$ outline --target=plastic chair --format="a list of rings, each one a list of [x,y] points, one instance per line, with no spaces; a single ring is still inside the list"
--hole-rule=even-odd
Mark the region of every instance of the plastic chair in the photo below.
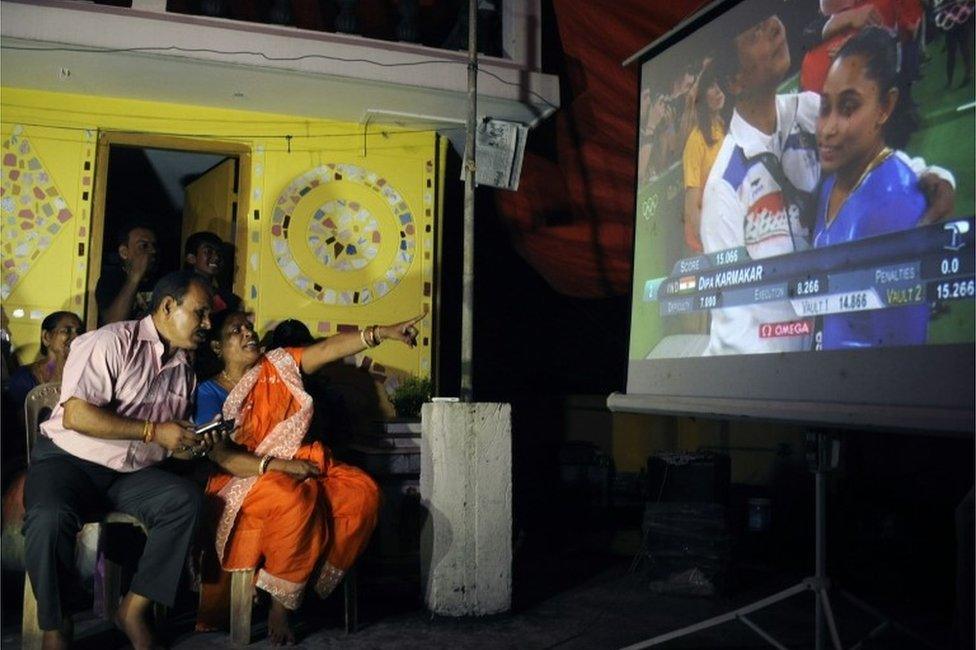
[[[27,442],[28,463],[40,426],[57,404],[60,394],[60,383],[46,383],[37,386],[28,393],[24,405]],[[103,569],[100,575],[96,567],[95,584],[97,614],[105,620],[113,621],[121,595],[121,566],[100,553],[101,565]],[[41,647],[42,635],[37,618],[37,603],[28,575],[25,570],[22,627],[22,647],[26,650]],[[86,528],[92,526],[98,527],[99,548],[102,548],[103,524],[128,524],[138,528],[147,535],[147,527],[138,518],[121,512],[109,512],[99,521],[84,524]],[[165,616],[166,607],[156,604],[154,610],[157,626]],[[101,603],[97,595],[102,594]]]

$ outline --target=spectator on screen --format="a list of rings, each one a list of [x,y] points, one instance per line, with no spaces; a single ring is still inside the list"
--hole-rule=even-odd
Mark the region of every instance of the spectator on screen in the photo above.
[[[971,0],[936,0],[935,4],[936,10],[934,21],[936,26],[945,33],[946,59],[946,89],[951,88],[954,75],[957,53],[961,55],[964,71],[964,75],[958,87],[964,87],[973,81],[972,69],[973,63],[973,57],[972,46],[975,20],[973,16],[975,3]]]
[[[718,83],[711,61],[706,61],[695,87],[694,103],[695,125],[688,136],[684,146],[683,157],[683,173],[685,190],[684,211],[684,228],[686,245],[693,251],[702,252],[702,246],[699,233],[700,225],[702,191],[725,135],[726,123],[723,114],[725,103],[725,96]]]
[[[861,30],[870,27],[882,27],[898,37],[901,45],[914,53],[912,48],[923,17],[920,0],[820,0],[821,13],[827,18],[822,29],[822,41],[805,55],[801,68],[801,89],[820,93],[829,67],[843,44]]]

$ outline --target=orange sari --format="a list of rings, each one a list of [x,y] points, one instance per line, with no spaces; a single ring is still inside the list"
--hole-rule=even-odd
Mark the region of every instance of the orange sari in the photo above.
[[[215,629],[226,621],[229,601],[229,570],[258,569],[255,584],[291,610],[299,606],[307,583],[315,573],[314,588],[322,598],[330,594],[364,548],[376,524],[380,498],[377,484],[362,470],[334,460],[329,449],[317,442],[303,443],[312,415],[312,399],[303,389],[300,372],[301,349],[280,349],[270,352],[240,380],[228,396],[222,408],[224,419],[235,419],[239,427],[234,440],[256,455],[312,460],[321,470],[320,476],[300,481],[282,472],[270,471],[263,476],[238,478],[218,471],[207,484],[207,496],[220,512],[216,522],[215,549],[223,571],[202,578],[197,630]]]

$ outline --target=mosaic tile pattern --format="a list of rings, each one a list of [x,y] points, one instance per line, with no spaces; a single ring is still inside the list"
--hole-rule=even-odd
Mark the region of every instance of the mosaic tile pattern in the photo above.
[[[434,292],[433,263],[431,259],[431,253],[434,249],[434,237],[432,229],[434,205],[436,189],[435,165],[432,159],[425,161],[423,203],[424,210],[422,241],[424,257],[421,267],[421,272],[423,283],[423,295],[421,303],[422,311],[429,315],[418,323],[419,333],[418,342],[423,350],[429,350],[433,333],[432,328],[433,318],[431,314],[433,308]],[[431,360],[429,352],[421,356],[421,376],[429,376]]]
[[[78,313],[82,313],[87,286],[88,254],[89,231],[95,148],[95,132],[90,129],[86,129],[83,134],[82,152],[82,166],[80,172],[80,183],[78,196],[83,197],[78,203],[75,217],[76,227],[74,252],[75,251],[74,275],[74,294],[72,301],[74,308]]]
[[[377,255],[382,238],[377,221],[367,210],[355,201],[340,200],[328,201],[314,213],[309,224],[307,236],[308,244],[315,256],[323,265],[339,271],[347,271],[365,268]]]
[[[2,145],[2,182],[0,186],[0,218],[2,222],[2,268],[0,272],[0,299],[7,299],[13,290],[72,217],[72,213],[20,126],[15,126],[9,138]]]
[[[390,293],[406,274],[413,260],[416,248],[416,222],[410,208],[400,193],[376,173],[357,165],[329,163],[315,168],[296,178],[281,194],[276,202],[271,221],[272,251],[277,265],[288,280],[298,291],[324,304],[349,306],[366,305]],[[351,199],[329,201],[313,212],[308,224],[291,223],[296,208],[314,189],[330,182],[343,180],[355,185],[358,191],[370,192],[383,200],[391,215],[372,215]],[[372,260],[387,246],[396,246],[392,263],[386,267],[373,269],[368,282],[357,287],[337,289],[320,284],[312,277],[322,277],[322,271],[340,272],[370,269]],[[324,269],[303,269],[296,261],[293,246],[307,246]],[[297,242],[289,238],[289,233],[301,232]]]

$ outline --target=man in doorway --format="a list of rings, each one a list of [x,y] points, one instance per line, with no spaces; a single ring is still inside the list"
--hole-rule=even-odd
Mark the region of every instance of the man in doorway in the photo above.
[[[64,368],[60,399],[35,444],[25,487],[25,564],[38,604],[38,619],[46,649],[66,647],[71,635],[70,613],[77,610],[74,563],[76,536],[84,523],[111,509],[134,515],[148,526],[147,540],[137,571],[119,607],[116,621],[136,649],[150,648],[154,641],[145,617],[153,601],[172,606],[202,503],[202,493],[193,482],[153,466],[173,454],[186,457],[193,451],[206,451],[214,440],[199,440],[187,420],[196,379],[186,356],[205,340],[210,324],[210,286],[192,271],[179,271],[161,278],[153,292],[149,317],[115,323],[76,338]]]
[[[188,238],[184,248],[185,262],[186,266],[193,269],[210,283],[213,294],[212,315],[228,309],[235,312],[239,307],[242,299],[229,289],[221,286],[219,275],[223,267],[224,258],[223,253],[225,246],[223,241],[216,234],[207,231],[195,232]]]
[[[767,3],[767,11],[759,1],[752,12],[744,12],[745,4],[733,9],[714,37],[716,74],[727,96],[735,102],[729,129],[703,190],[700,236],[705,253],[744,247],[753,260],[809,249],[814,193],[820,180],[820,166],[815,135],[821,97],[816,93],[776,94],[790,69],[791,61],[785,26],[772,10],[783,3]],[[741,354],[811,350],[811,337],[803,334],[805,328],[796,328],[796,337],[761,338],[761,325],[793,322],[799,318],[788,300],[712,310],[710,339],[704,355]],[[911,161],[930,204],[922,223],[936,221],[950,214],[954,197],[954,180],[950,173],[916,158]]]
[[[152,291],[151,279],[157,260],[156,235],[148,225],[141,223],[130,223],[118,233],[117,250],[121,265],[105,265],[97,283],[95,293],[100,325],[127,320],[139,320],[148,314]]]

